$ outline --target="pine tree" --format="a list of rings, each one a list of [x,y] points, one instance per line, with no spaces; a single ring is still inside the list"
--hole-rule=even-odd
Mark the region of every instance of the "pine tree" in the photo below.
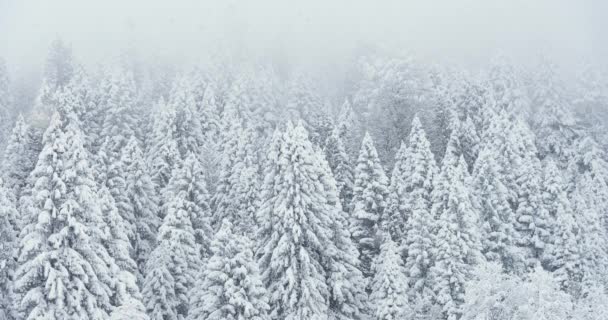
[[[75,318],[84,319],[107,319],[110,306],[112,273],[109,267],[112,261],[105,248],[97,242],[101,237],[99,227],[103,225],[99,206],[94,200],[95,185],[86,159],[87,155],[78,128],[74,126],[74,121],[69,121],[56,112],[44,137],[44,148],[31,178],[35,181],[29,208],[29,223],[22,231],[20,246],[19,266],[16,273],[15,288],[21,299],[20,310],[26,318],[65,319]]]
[[[144,273],[145,262],[156,243],[156,234],[160,223],[158,214],[159,212],[157,195],[154,189],[154,185],[147,171],[142,152],[136,139],[131,137],[123,153],[122,162],[125,168],[126,175],[125,179],[126,195],[130,202],[135,220],[135,232],[133,246],[134,253],[133,254],[135,262],[137,263],[140,276]]]
[[[433,184],[433,180],[437,172],[435,160],[421,124],[416,116],[412,124],[412,129],[409,139],[409,144],[406,155],[406,165],[401,174],[404,178],[404,190],[407,196],[404,205],[406,209],[407,220],[404,226],[402,245],[405,254],[405,263],[408,285],[408,290],[410,301],[414,301],[421,293],[425,298],[431,288],[429,273],[432,258],[431,253],[433,242],[432,232],[434,221],[431,211],[431,195]]]
[[[534,125],[537,131],[539,151],[541,158],[553,157],[560,162],[560,167],[564,167],[574,155],[575,149],[572,147],[579,134],[577,126],[577,120],[572,111],[565,96],[566,91],[558,78],[556,67],[553,63],[545,59],[541,64],[538,73],[535,78],[534,86],[532,95],[534,104],[537,108],[535,112]]]
[[[211,239],[213,232],[211,228],[211,217],[209,205],[209,196],[206,187],[206,179],[199,161],[195,155],[191,153],[189,153],[180,168],[175,170],[172,178],[167,190],[168,194],[183,195],[190,215],[190,219],[195,237],[195,242],[201,253],[200,257],[206,259],[209,253]]]
[[[383,229],[387,230],[391,236],[393,240],[400,244],[405,236],[405,227],[408,217],[406,212],[411,208],[406,208],[406,198],[409,196],[406,193],[405,186],[407,177],[407,162],[411,159],[407,159],[408,155],[408,149],[406,144],[402,142],[400,147],[396,154],[393,169],[388,187],[386,206],[383,219]]]
[[[55,39],[51,43],[47,57],[45,62],[43,78],[47,81],[53,90],[53,91],[68,84],[72,77],[74,72],[74,63],[71,48],[60,39]]]
[[[152,175],[152,179],[156,186],[157,191],[161,191],[168,185],[173,169],[179,166],[180,158],[177,142],[177,135],[175,123],[176,115],[175,110],[167,107],[162,99],[158,103],[157,109],[154,114],[153,119],[152,130],[150,139],[148,143],[149,149],[147,150],[148,162]]]
[[[406,275],[406,271],[401,258],[397,244],[393,241],[389,235],[386,235],[380,250],[380,254],[374,260],[373,268],[374,275],[371,284],[371,292],[370,299],[374,308],[373,315],[373,319],[383,320],[402,319],[411,317],[411,312],[408,301]]]
[[[488,261],[499,262],[503,269],[511,274],[524,270],[524,259],[516,247],[517,235],[514,225],[515,221],[514,215],[509,202],[509,193],[503,182],[504,178],[498,166],[495,148],[485,147],[480,153],[475,164],[473,173],[472,190],[474,195],[476,209],[480,216],[482,247],[482,252]]]
[[[366,281],[360,269],[359,253],[355,244],[352,240],[348,228],[348,213],[342,210],[335,180],[328,163],[325,159],[321,150],[317,149],[317,154],[315,158],[318,164],[317,166],[323,170],[323,174],[319,176],[319,180],[325,189],[328,203],[333,206],[332,222],[333,242],[335,246],[328,250],[329,258],[326,267],[328,273],[327,282],[330,292],[329,319],[341,320],[354,319],[364,319],[369,315],[368,297],[366,291]]]
[[[340,199],[344,210],[350,213],[350,206],[352,199],[353,186],[354,182],[352,166],[351,167],[350,159],[341,137],[338,128],[334,128],[331,134],[326,141],[324,151],[328,162],[336,181]]]
[[[171,180],[167,188],[167,198],[161,210],[165,211],[163,221],[159,229],[157,239],[157,246],[151,253],[145,268],[144,291],[144,299],[148,313],[155,319],[175,319],[187,317],[189,310],[188,294],[194,283],[195,269],[200,266],[201,258],[197,241],[198,233],[202,231],[199,225],[204,217],[206,189],[201,184],[204,180],[195,157],[192,153],[184,162],[182,166],[174,170]],[[204,228],[205,232],[209,232],[209,228]]]
[[[250,240],[240,235],[238,231],[234,229],[228,220],[224,220],[211,245],[211,256],[204,267],[200,268],[199,279],[191,294],[191,310],[189,314],[189,319],[237,319],[241,320],[250,319],[260,320],[269,319],[268,312],[270,308],[267,301],[268,297],[260,277],[259,271],[254,258]]]
[[[259,166],[254,143],[254,134],[250,129],[242,128],[239,120],[234,119],[231,126],[229,139],[225,145],[221,163],[221,170],[216,192],[212,200],[213,214],[213,223],[216,227],[224,219],[228,219],[236,228],[250,235],[254,233],[255,219],[255,213],[259,205],[258,193],[260,182]]]
[[[601,215],[602,211],[600,206],[598,206],[597,200],[606,196],[606,190],[597,187],[598,185],[592,175],[587,172],[581,174],[577,181],[575,189],[571,196],[571,202],[575,215],[576,224],[578,227],[578,232],[577,236],[579,247],[580,258],[578,262],[582,275],[581,291],[578,295],[585,295],[587,290],[597,286],[606,285],[605,275],[608,270],[608,259],[605,254],[608,249],[605,222]]]
[[[11,93],[9,89],[9,75],[4,60],[0,57],[0,150],[4,151],[9,136],[12,123],[12,112],[14,107],[12,103]]]
[[[201,154],[205,139],[203,135],[203,129],[197,108],[196,103],[188,77],[182,77],[176,81],[170,95],[169,108],[175,110],[176,114],[175,124],[176,128],[176,135],[178,148],[182,157],[185,158],[188,153],[192,153],[198,156]]]
[[[355,169],[355,182],[353,190],[353,202],[352,206],[353,210],[350,224],[351,234],[360,251],[361,267],[362,271],[367,278],[372,275],[370,268],[374,257],[377,256],[379,250],[376,239],[377,233],[381,226],[383,210],[386,206],[388,180],[385,174],[379,159],[371,137],[367,132],[363,140],[358,160]]]
[[[18,117],[10,137],[8,138],[6,150],[4,154],[4,159],[2,166],[5,184],[12,192],[15,199],[21,198],[21,191],[26,185],[28,176],[34,166],[37,155],[33,154],[31,146],[33,143],[29,128],[21,113]]]
[[[580,268],[580,256],[578,238],[579,229],[574,218],[574,213],[561,178],[561,173],[555,162],[550,160],[544,163],[543,182],[541,192],[542,197],[541,208],[539,215],[546,218],[549,225],[549,230],[550,234],[542,235],[538,235],[537,241],[543,243],[543,263],[549,271],[552,271],[564,289],[568,292],[572,292],[576,291],[575,286],[579,284],[582,280],[582,276]]]
[[[324,172],[313,158],[316,154],[302,126],[294,128],[289,123],[285,133],[275,132],[268,154],[268,158],[265,167],[265,177],[261,193],[262,203],[257,215],[260,226],[260,234],[259,262],[263,279],[269,292],[272,319],[327,319],[330,290],[325,281],[327,272],[323,264],[326,260],[328,251],[332,249],[331,214],[335,204],[329,204],[323,185],[316,179]]]
[[[140,135],[136,113],[137,111],[136,103],[137,103],[135,82],[131,73],[119,69],[111,72],[101,84],[101,106],[104,110],[105,116],[100,134],[100,138],[110,137],[111,141],[110,150],[114,153],[119,153],[120,149],[126,145],[128,140],[131,136],[135,136],[139,138]],[[110,155],[115,159],[119,159],[121,157]]]
[[[467,183],[466,164],[462,156],[455,162],[453,153],[449,152],[450,148],[448,144],[448,151],[443,162],[442,171],[437,177],[433,194],[433,211],[437,219],[437,231],[434,246],[435,261],[431,271],[437,301],[442,307],[446,319],[458,319],[461,315],[460,305],[464,302],[464,286],[469,277],[473,267],[480,259],[480,249],[481,245],[476,227],[477,220],[476,213],[472,205]]]
[[[204,139],[204,143],[202,147],[201,159],[204,168],[207,173],[207,183],[212,193],[213,189],[218,179],[218,167],[219,169],[221,143],[220,138],[220,118],[219,105],[216,99],[216,92],[213,84],[209,84],[205,87],[203,96],[195,95],[195,99],[203,132]]]
[[[17,237],[15,229],[15,221],[18,213],[13,202],[11,192],[5,187],[3,182],[0,180],[0,318],[7,319],[11,319],[15,317],[16,308],[13,300],[12,287],[12,280],[15,269],[15,263],[14,259],[17,247]]]

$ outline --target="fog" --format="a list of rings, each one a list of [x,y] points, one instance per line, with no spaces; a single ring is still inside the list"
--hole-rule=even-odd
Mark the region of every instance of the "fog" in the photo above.
[[[136,50],[141,57],[196,62],[205,59],[210,53],[228,49],[241,55],[266,59],[285,59],[289,62],[335,63],[361,47],[371,47],[398,52],[405,51],[420,59],[436,62],[446,61],[474,65],[500,52],[524,61],[540,53],[547,54],[567,63],[576,63],[583,59],[598,59],[606,56],[608,44],[602,32],[607,29],[608,4],[604,1],[526,0],[498,1],[472,0],[450,1],[358,1],[336,0],[289,1],[269,0],[262,1],[128,0],[85,1],[81,0],[0,0],[0,56],[5,58],[13,71],[40,69],[50,42],[58,37],[71,45],[77,57],[87,64],[102,63],[112,59],[126,50]]]

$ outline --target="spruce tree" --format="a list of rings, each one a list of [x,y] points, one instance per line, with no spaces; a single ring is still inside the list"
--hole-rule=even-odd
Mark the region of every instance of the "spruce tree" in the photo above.
[[[75,124],[56,112],[44,136],[44,147],[31,178],[35,182],[28,208],[30,221],[21,232],[19,266],[16,273],[15,288],[21,300],[20,310],[26,318],[67,319],[73,318],[86,319],[104,319],[108,317],[112,292],[110,285],[112,276],[110,268],[111,260],[105,247],[98,243],[101,231],[99,227],[103,225],[100,207],[95,201],[95,185],[87,161],[82,139]]]
[[[372,318],[380,320],[403,319],[411,317],[411,310],[408,303],[407,285],[406,278],[406,271],[401,258],[398,246],[389,235],[386,235],[380,250],[380,254],[375,258],[372,269],[374,273],[370,286],[371,290],[370,301],[373,307]]]
[[[198,156],[201,154],[205,141],[203,129],[193,93],[193,90],[188,77],[182,77],[176,81],[170,95],[169,108],[175,110],[176,114],[175,120],[177,144],[182,158],[186,157],[188,153],[192,153]]]
[[[188,316],[189,319],[226,319],[243,320],[247,319],[258,320],[270,319],[268,312],[270,308],[267,301],[268,297],[266,290],[263,285],[257,265],[253,255],[251,241],[234,229],[228,220],[224,220],[211,245],[212,254],[205,266],[200,268],[199,279],[190,294],[191,311]]]
[[[222,155],[220,177],[215,194],[212,200],[213,214],[213,224],[218,227],[218,223],[227,218],[237,229],[251,235],[255,232],[255,212],[259,206],[258,192],[261,178],[257,155],[255,151],[254,133],[250,129],[242,128],[239,120],[234,119],[230,127],[230,137],[224,147],[224,151]]]
[[[147,311],[155,319],[170,319],[187,317],[189,310],[189,293],[194,283],[195,270],[201,264],[200,246],[197,242],[197,237],[200,232],[210,232],[208,227],[203,229],[199,226],[205,217],[206,191],[202,184],[204,180],[195,157],[191,153],[181,167],[174,170],[171,180],[167,188],[167,196],[162,209],[164,218],[158,232],[156,248],[151,253],[146,265],[143,293]]]
[[[379,159],[371,137],[367,132],[362,143],[361,148],[355,169],[355,182],[353,190],[353,197],[352,212],[350,226],[351,234],[360,252],[361,266],[362,271],[367,278],[372,275],[370,268],[374,257],[377,256],[379,249],[377,242],[377,234],[381,226],[382,220],[382,216],[386,203],[388,188],[388,180]]]
[[[4,60],[0,57],[0,150],[4,151],[9,137],[13,117],[12,112],[14,108],[9,87],[9,75]]]
[[[334,128],[330,136],[327,138],[324,149],[326,157],[336,182],[342,207],[345,211],[350,212],[350,207],[353,195],[353,186],[354,182],[352,166],[350,162],[350,158],[348,154],[339,131],[338,128]]]
[[[405,227],[408,217],[406,211],[409,211],[405,203],[408,196],[405,189],[407,169],[408,155],[408,149],[406,144],[402,142],[400,147],[396,154],[393,169],[388,187],[386,206],[383,219],[383,229],[387,230],[391,236],[393,240],[400,244],[405,236]]]
[[[575,292],[582,279],[580,264],[579,239],[578,241],[579,228],[574,217],[573,209],[566,193],[565,187],[561,178],[561,173],[554,161],[550,160],[544,162],[543,182],[541,192],[542,200],[541,205],[540,216],[546,217],[549,225],[548,235],[539,235],[538,241],[544,244],[542,261],[548,270],[553,272],[556,278],[567,292]]]
[[[332,215],[333,246],[328,252],[329,257],[326,266],[328,273],[327,284],[331,289],[330,294],[329,319],[341,320],[354,319],[365,319],[369,314],[368,297],[366,291],[366,281],[360,269],[359,253],[355,244],[352,240],[347,227],[349,215],[341,208],[337,185],[330,168],[321,150],[317,149],[316,160],[319,168],[323,169],[323,174],[319,176],[319,180],[323,185],[329,203],[334,211]]]
[[[514,214],[509,202],[509,193],[503,182],[504,177],[502,175],[496,159],[497,155],[494,148],[486,147],[480,153],[474,167],[472,183],[472,191],[474,195],[475,206],[479,213],[482,244],[482,252],[487,260],[498,262],[504,270],[510,273],[523,271],[524,258],[516,247],[517,239],[517,234],[514,227],[515,221]]]
[[[563,85],[558,78],[556,65],[545,59],[541,64],[535,79],[532,97],[533,102],[536,107],[534,121],[534,127],[537,133],[539,152],[542,158],[549,157],[553,157],[558,161],[560,167],[564,167],[573,156],[576,150],[572,147],[579,134],[578,122],[570,108],[569,103],[565,95],[566,91]]]
[[[433,180],[437,173],[436,163],[424,131],[419,120],[416,116],[412,123],[412,130],[410,134],[406,157],[407,161],[402,174],[404,178],[404,188],[407,196],[404,205],[406,209],[407,220],[404,226],[402,245],[404,252],[409,295],[410,301],[414,301],[416,296],[428,297],[431,286],[429,276],[429,271],[432,261],[432,252],[433,239],[432,232],[434,221],[431,211],[431,195],[433,184]]]
[[[26,185],[28,176],[34,167],[37,155],[33,154],[32,145],[33,143],[30,130],[21,113],[17,118],[17,120],[11,134],[8,139],[3,161],[2,166],[5,186],[11,190],[15,199],[20,199],[22,190]]]
[[[205,175],[198,159],[194,154],[189,153],[180,168],[175,170],[172,179],[166,191],[170,194],[176,195],[178,194],[183,195],[190,215],[190,219],[195,237],[195,242],[201,253],[200,257],[206,259],[209,254],[210,243],[213,232],[211,228],[211,217],[209,205],[209,195],[207,191]]]
[[[152,126],[151,135],[148,142],[148,151],[147,149],[148,164],[152,177],[152,179],[156,186],[157,192],[161,191],[168,185],[173,169],[179,166],[180,160],[180,156],[177,143],[177,135],[175,123],[176,115],[175,110],[167,107],[162,98],[158,104],[157,108],[152,118]]]
[[[15,318],[17,310],[12,292],[13,288],[12,280],[16,265],[14,259],[17,247],[17,238],[15,221],[18,213],[15,206],[11,191],[5,187],[3,182],[0,180],[0,318],[7,319]]]
[[[158,198],[154,188],[154,185],[149,175],[138,141],[133,137],[131,137],[123,153],[122,162],[125,168],[126,175],[125,179],[126,195],[130,202],[135,220],[135,232],[133,246],[133,257],[138,266],[139,276],[143,275],[144,271],[145,262],[156,243],[156,236],[157,230],[160,224],[158,202]]]
[[[480,244],[476,227],[477,219],[471,201],[467,183],[466,165],[462,156],[456,161],[449,159],[455,157],[454,153],[446,152],[446,158],[443,162],[442,171],[436,180],[433,196],[434,200],[433,211],[438,218],[437,223],[437,231],[434,246],[435,261],[431,271],[437,302],[441,305],[446,320],[458,319],[461,315],[460,307],[464,300],[464,284],[470,279],[472,268],[480,259]],[[458,164],[454,167],[454,162]]]
[[[268,154],[268,158],[265,167],[265,177],[261,192],[262,203],[257,215],[260,226],[260,234],[259,262],[263,279],[269,291],[271,311],[270,315],[272,319],[327,319],[330,292],[326,282],[327,272],[323,264],[326,260],[328,251],[332,249],[332,233],[331,214],[335,205],[328,203],[326,192],[317,177],[324,172],[313,158],[316,154],[302,126],[295,128],[289,123],[285,133],[275,132]]]

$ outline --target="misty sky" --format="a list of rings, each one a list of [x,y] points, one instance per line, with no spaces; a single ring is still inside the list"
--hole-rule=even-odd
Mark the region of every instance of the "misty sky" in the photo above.
[[[608,1],[596,0],[512,0],[508,1],[470,0],[385,1],[327,0],[287,1],[271,0],[258,1],[234,0],[213,1],[175,0],[0,0],[0,55],[14,68],[38,66],[43,62],[50,41],[58,36],[71,44],[77,57],[88,63],[106,62],[130,45],[145,56],[195,61],[217,47],[239,47],[242,53],[253,56],[270,57],[279,53],[293,60],[336,61],[356,47],[370,45],[398,51],[406,51],[424,59],[466,62],[486,60],[497,52],[503,52],[518,58],[526,58],[544,51],[564,60],[577,62],[580,57],[608,57],[608,36],[603,34],[608,28]]]

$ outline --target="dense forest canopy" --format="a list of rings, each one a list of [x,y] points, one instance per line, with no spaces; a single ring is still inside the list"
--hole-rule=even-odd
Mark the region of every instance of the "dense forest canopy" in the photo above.
[[[271,320],[415,320],[596,320],[608,318],[608,69],[601,59],[564,60],[564,53],[548,50],[522,58],[510,51],[487,54],[473,64],[408,53],[367,42],[337,59],[297,59],[287,50],[253,54],[242,46],[216,42],[196,64],[190,59],[152,59],[138,48],[127,46],[110,59],[95,59],[68,37],[55,37],[46,48],[37,77],[22,67],[32,59],[16,59],[11,49],[0,65],[0,320],[43,319],[181,320],[231,319]]]

